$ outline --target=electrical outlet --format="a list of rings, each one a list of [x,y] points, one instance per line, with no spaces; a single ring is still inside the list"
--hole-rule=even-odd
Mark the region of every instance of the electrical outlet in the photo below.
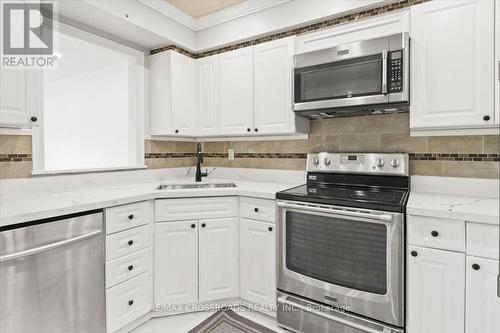
[[[234,160],[234,149],[228,149],[228,159],[230,160]]]

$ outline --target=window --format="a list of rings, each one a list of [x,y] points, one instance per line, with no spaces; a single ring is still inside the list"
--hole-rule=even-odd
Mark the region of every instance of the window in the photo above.
[[[144,163],[144,150],[143,146],[144,132],[144,54],[138,51],[66,25],[59,23],[58,40],[55,53],[59,57],[57,68],[42,71],[42,87],[43,109],[40,129],[34,129],[34,174],[143,167]]]

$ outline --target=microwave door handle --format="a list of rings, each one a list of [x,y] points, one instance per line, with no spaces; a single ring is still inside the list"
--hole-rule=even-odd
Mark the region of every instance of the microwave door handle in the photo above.
[[[383,94],[387,94],[387,50],[383,50],[382,53],[382,92]]]

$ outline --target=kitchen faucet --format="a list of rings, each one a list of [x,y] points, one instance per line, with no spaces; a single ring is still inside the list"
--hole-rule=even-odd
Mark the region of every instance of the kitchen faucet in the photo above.
[[[203,163],[203,156],[201,143],[197,143],[196,155],[197,161],[195,177],[195,181],[197,182],[201,182],[202,178],[207,176],[207,172],[202,172],[201,169],[201,163]]]

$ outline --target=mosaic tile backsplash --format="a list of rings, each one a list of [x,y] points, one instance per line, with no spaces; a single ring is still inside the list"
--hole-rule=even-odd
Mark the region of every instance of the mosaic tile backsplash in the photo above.
[[[304,170],[307,153],[324,151],[333,152],[405,152],[410,154],[410,171],[412,175],[422,175],[491,178],[500,178],[500,135],[479,136],[409,137],[409,114],[405,114],[392,114],[318,120],[311,121],[311,131],[308,139],[299,140],[233,141],[204,142],[204,167],[226,167]],[[31,173],[31,136],[0,135],[0,178],[29,177]],[[145,140],[145,160],[148,168],[162,168],[191,166],[195,164],[195,143],[190,142]],[[235,159],[230,161],[227,156],[230,148],[235,150]]]

